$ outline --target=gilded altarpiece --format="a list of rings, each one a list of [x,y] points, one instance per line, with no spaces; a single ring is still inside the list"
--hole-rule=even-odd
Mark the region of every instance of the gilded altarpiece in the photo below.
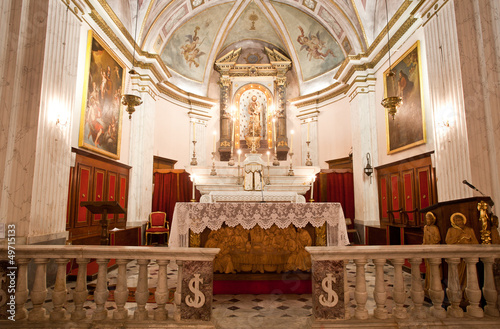
[[[291,60],[276,50],[265,48],[270,64],[236,64],[241,52],[241,48],[229,52],[216,61],[215,66],[220,75],[219,83],[220,91],[220,131],[219,152],[221,161],[228,161],[233,158],[237,149],[253,148],[251,143],[255,143],[256,152],[263,153],[269,149],[278,160],[286,160],[289,149],[286,133],[286,72],[291,68]]]

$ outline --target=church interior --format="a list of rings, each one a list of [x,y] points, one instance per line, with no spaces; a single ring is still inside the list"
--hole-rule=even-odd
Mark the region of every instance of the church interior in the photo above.
[[[495,204],[500,204],[500,1],[491,0],[1,0],[0,61],[2,109],[0,113],[0,324],[20,328],[38,326],[46,328],[329,328],[370,326],[404,328],[417,319],[428,328],[500,327],[500,239]]]

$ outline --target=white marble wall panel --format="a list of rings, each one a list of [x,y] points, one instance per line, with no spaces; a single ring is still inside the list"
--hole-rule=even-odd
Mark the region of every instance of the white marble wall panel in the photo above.
[[[8,28],[1,33],[3,49],[1,98],[3,103],[1,136],[3,148],[0,169],[2,179],[0,215],[3,222],[16,223],[17,243],[38,242],[65,236],[66,205],[68,190],[70,147],[68,133],[71,117],[70,113],[73,102],[75,74],[72,68],[76,66],[79,24],[70,12],[65,16],[66,7],[62,2],[26,1],[2,1],[2,20],[8,24]],[[56,125],[57,118],[66,125]]]
[[[29,242],[38,242],[56,237],[59,232],[64,237],[66,233],[66,219],[71,153],[70,129],[72,121],[78,62],[79,40],[81,23],[72,13],[62,1],[50,1],[48,6],[47,29],[44,54],[43,59],[43,75],[41,83],[41,97],[36,145],[36,155],[33,182],[29,237]],[[36,238],[47,234],[48,238]]]
[[[486,194],[492,196],[495,201],[500,201],[500,169],[498,165],[500,158],[500,115],[498,110],[500,106],[500,95],[498,91],[500,83],[500,3],[496,0],[470,0],[468,1],[454,1],[458,41],[458,46],[464,93],[464,103],[470,158],[472,183]]]
[[[189,164],[192,160],[193,156],[193,149],[196,154],[197,166],[205,166],[211,164],[211,157],[209,162],[207,159],[207,145],[206,139],[208,135],[211,139],[213,135],[207,131],[207,122],[201,119],[196,116],[190,115],[190,136],[189,143],[190,141],[189,150],[190,150],[189,157]],[[194,148],[193,141],[193,137],[195,136],[196,144]],[[195,135],[193,135],[193,130],[195,131]],[[233,155],[236,157],[236,153]],[[236,149],[233,151],[236,152]]]
[[[373,173],[371,178],[364,174],[364,169],[366,165],[366,154],[370,152],[371,164],[374,168],[378,163],[377,129],[376,118],[376,112],[377,108],[375,98],[374,84],[370,85],[356,85],[352,91],[350,105],[353,154],[353,170],[356,220],[365,222],[365,224],[378,223],[379,219],[378,206],[378,198],[377,183]]]
[[[429,78],[430,102],[434,120],[435,140],[435,161],[437,180],[438,197],[440,202],[472,196],[472,191],[462,184],[462,179],[471,179],[471,168],[469,160],[469,146],[467,136],[467,128],[464,111],[464,99],[462,85],[463,81],[460,66],[460,61],[458,49],[458,39],[453,5],[451,1],[444,5],[438,14],[425,25],[424,29],[427,46],[427,58]]]
[[[146,222],[152,206],[152,176],[154,148],[155,99],[148,92],[148,87],[141,87],[141,91],[140,95],[143,101],[142,105],[138,107],[132,116],[131,122],[130,145],[130,160],[129,165],[133,166],[130,172],[129,193],[127,216],[127,226],[135,226]]]

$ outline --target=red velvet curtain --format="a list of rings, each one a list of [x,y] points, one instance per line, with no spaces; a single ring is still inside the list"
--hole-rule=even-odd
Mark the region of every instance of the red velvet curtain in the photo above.
[[[355,219],[354,200],[353,173],[349,172],[332,172],[330,173],[318,173],[315,180],[313,197],[316,202],[339,202],[343,209],[345,218]],[[305,195],[306,201],[309,202],[311,195],[309,190]]]
[[[192,183],[188,173],[184,172],[176,172],[158,173],[154,173],[154,183],[153,198],[152,211],[162,211],[167,213],[167,219],[171,225],[174,210],[176,202],[188,202],[191,200],[192,192]],[[199,200],[200,195],[197,190],[196,199]]]

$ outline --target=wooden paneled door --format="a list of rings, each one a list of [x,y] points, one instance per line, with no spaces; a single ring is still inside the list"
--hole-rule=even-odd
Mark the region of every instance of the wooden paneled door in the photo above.
[[[437,197],[434,171],[431,160],[430,153],[378,167],[377,168],[377,177],[379,196],[379,211],[381,224],[386,224],[413,227],[424,226],[423,215],[418,211],[437,202]]]
[[[125,165],[117,162],[83,150],[73,148],[73,152],[76,153],[75,165],[70,178],[70,190],[68,204],[67,230],[69,231],[69,239],[82,238],[95,235],[99,235],[101,227],[100,221],[102,215],[93,215],[88,212],[86,208],[79,205],[83,201],[118,201],[125,210],[127,206],[128,190],[128,181],[130,166]],[[108,216],[110,229],[117,227],[122,229],[126,228],[127,214],[118,215],[110,214]]]

